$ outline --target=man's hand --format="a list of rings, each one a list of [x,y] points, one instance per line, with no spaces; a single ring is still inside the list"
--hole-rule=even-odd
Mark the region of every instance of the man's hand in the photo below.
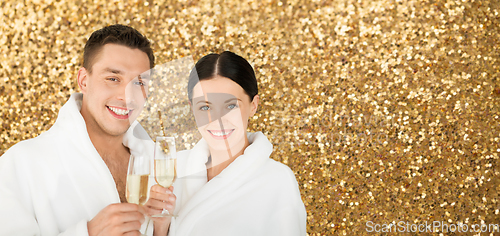
[[[145,219],[144,214],[140,212],[140,208],[137,204],[125,203],[118,203],[109,205],[103,209],[90,221],[87,224],[89,236],[116,236],[114,235],[140,236],[141,234],[139,231]]]
[[[163,209],[168,210],[172,215],[174,212],[176,200],[176,196],[173,194],[173,186],[166,188],[162,187],[158,185],[151,186],[150,195],[148,200],[144,206],[146,210],[146,214],[149,216],[162,214]],[[154,235],[166,235],[168,231],[170,225],[171,219],[171,215],[166,217],[151,217],[154,223]]]

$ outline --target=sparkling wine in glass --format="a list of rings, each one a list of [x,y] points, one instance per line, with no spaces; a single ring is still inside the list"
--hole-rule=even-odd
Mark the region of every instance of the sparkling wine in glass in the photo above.
[[[150,173],[151,165],[150,159],[145,156],[135,156],[131,155],[129,161],[127,176],[126,189],[126,197],[128,202],[134,204],[143,205],[147,201],[148,197],[148,180]],[[147,226],[146,231],[142,236],[146,236],[147,230]]]
[[[163,187],[168,188],[172,185],[176,178],[176,158],[175,139],[172,137],[158,136],[155,141],[154,162],[154,174],[155,180],[157,184]],[[164,209],[161,214],[157,215],[153,215],[153,217],[159,217],[174,216],[168,210]]]

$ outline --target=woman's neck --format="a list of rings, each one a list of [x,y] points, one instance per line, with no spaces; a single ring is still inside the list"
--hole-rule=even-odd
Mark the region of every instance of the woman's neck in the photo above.
[[[219,174],[228,166],[238,157],[243,154],[245,149],[249,146],[249,142],[247,137],[245,136],[243,145],[240,146],[240,148],[235,148],[224,150],[214,150],[209,147],[210,151],[210,158],[207,164],[207,178],[209,182],[213,178]]]

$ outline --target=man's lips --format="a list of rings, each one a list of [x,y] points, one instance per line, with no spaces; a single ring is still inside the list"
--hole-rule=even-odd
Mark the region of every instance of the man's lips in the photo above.
[[[224,130],[208,130],[209,133],[216,139],[225,139],[229,137],[232,133],[235,130],[233,129],[226,129]]]
[[[131,114],[133,110],[130,110],[126,108],[110,106],[106,106],[108,110],[115,118],[122,119],[127,119]]]

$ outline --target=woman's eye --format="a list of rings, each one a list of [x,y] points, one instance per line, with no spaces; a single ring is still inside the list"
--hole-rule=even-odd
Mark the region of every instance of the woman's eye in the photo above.
[[[209,110],[209,107],[207,106],[203,106],[199,108],[200,110],[205,111]]]
[[[135,84],[140,86],[144,86],[146,84],[144,82],[140,81],[136,81]]]
[[[228,109],[232,109],[237,108],[237,105],[235,104],[230,104],[229,106],[228,104]]]

